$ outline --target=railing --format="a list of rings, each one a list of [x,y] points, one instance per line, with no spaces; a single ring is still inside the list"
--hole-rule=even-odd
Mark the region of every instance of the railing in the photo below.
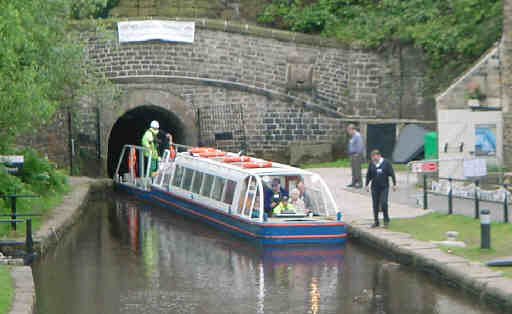
[[[28,195],[18,194],[17,195],[15,191],[14,194],[3,195],[0,197],[6,198],[10,198],[11,202],[11,214],[0,214],[0,217],[11,217],[11,219],[0,219],[0,223],[11,223],[11,229],[15,231],[17,230],[17,223],[21,223],[25,222],[26,226],[25,246],[26,252],[25,250],[24,264],[30,264],[32,260],[34,255],[32,229],[32,218],[18,219],[18,217],[27,217],[42,216],[41,214],[27,213],[17,213],[17,198],[37,198],[41,196],[37,195]]]
[[[443,178],[439,178],[439,181],[443,180],[448,182],[447,192],[442,191],[444,187],[441,183],[432,183],[432,187],[430,190],[428,186],[427,174],[423,174],[423,185],[422,189],[423,193],[423,207],[425,210],[429,208],[429,202],[428,195],[446,196],[447,198],[448,214],[453,214],[454,208],[453,203],[454,199],[461,199],[473,201],[474,211],[474,218],[478,220],[480,213],[480,203],[483,202],[496,204],[502,206],[503,210],[503,221],[507,224],[509,221],[509,210],[510,193],[507,188],[512,185],[508,184],[499,184],[503,189],[492,191],[488,191],[480,189],[480,179],[471,180],[467,179]],[[454,182],[470,182],[474,184],[474,186],[459,188],[454,187]]]

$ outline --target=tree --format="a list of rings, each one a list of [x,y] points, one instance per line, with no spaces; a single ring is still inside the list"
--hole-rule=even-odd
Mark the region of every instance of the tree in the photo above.
[[[503,38],[503,42],[502,59],[504,71],[503,78],[503,85],[505,93],[503,103],[504,108],[509,109],[511,104],[512,96],[512,0],[504,0],[504,5]]]
[[[93,85],[99,86],[98,81],[105,79],[84,67],[84,48],[78,36],[74,36],[70,30],[69,19],[76,2],[81,0],[0,0],[0,37],[2,41],[0,52],[0,153],[10,145],[18,134],[25,132],[50,119],[60,105],[64,103],[69,104],[73,101],[69,97],[79,97],[84,86]]]

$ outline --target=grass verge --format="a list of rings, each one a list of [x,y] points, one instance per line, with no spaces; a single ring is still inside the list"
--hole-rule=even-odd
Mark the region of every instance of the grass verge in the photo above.
[[[10,274],[8,265],[0,265],[0,314],[8,313],[11,307],[13,295],[13,289],[12,280]]]
[[[392,231],[401,232],[410,234],[416,239],[424,241],[437,241],[446,240],[446,231],[455,231],[460,232],[456,240],[466,242],[467,248],[440,248],[451,253],[471,260],[484,262],[496,258],[512,255],[512,224],[496,223],[491,223],[491,249],[480,249],[480,224],[479,220],[469,217],[460,215],[449,215],[437,213],[433,213],[419,217],[403,219],[394,219],[388,228]],[[504,275],[508,277],[512,277],[512,267],[493,267],[492,269],[498,271],[503,271]]]
[[[350,159],[346,158],[344,159],[340,159],[335,161],[318,163],[302,164],[301,163],[300,168],[306,169],[309,168],[349,168],[351,167],[350,163]],[[393,164],[393,167],[395,171],[403,171],[407,170],[407,165],[403,164]],[[360,166],[364,169],[368,169],[368,163],[366,162],[364,163]]]

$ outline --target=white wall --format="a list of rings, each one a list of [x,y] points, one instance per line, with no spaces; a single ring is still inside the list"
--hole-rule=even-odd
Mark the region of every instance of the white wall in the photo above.
[[[439,177],[465,178],[463,172],[463,163],[462,159],[470,159],[474,158],[475,142],[475,125],[482,124],[496,124],[496,156],[489,157],[479,156],[477,157],[489,159],[489,163],[496,163],[501,164],[503,159],[503,120],[501,111],[482,111],[460,110],[438,110],[438,145],[439,159],[445,161],[439,161]],[[463,151],[459,153],[459,147],[460,143],[464,143]],[[446,153],[444,151],[445,143],[448,143],[448,149]],[[457,161],[453,161],[453,159],[461,159]]]

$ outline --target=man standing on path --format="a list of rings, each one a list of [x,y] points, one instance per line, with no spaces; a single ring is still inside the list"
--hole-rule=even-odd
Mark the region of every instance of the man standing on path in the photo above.
[[[355,124],[350,124],[347,128],[348,133],[351,137],[348,143],[348,147],[347,152],[351,159],[352,181],[347,187],[352,187],[361,188],[362,184],[361,165],[363,157],[364,146],[362,138],[359,132],[355,128]]]
[[[368,167],[366,182],[366,189],[368,192],[368,186],[371,181],[371,190],[374,218],[375,221],[371,228],[379,227],[379,218],[378,220],[379,207],[381,207],[384,217],[384,225],[387,226],[390,221],[388,213],[389,176],[391,177],[393,182],[393,190],[396,191],[396,179],[392,165],[389,161],[383,158],[379,150],[373,150],[371,153],[371,161]]]

